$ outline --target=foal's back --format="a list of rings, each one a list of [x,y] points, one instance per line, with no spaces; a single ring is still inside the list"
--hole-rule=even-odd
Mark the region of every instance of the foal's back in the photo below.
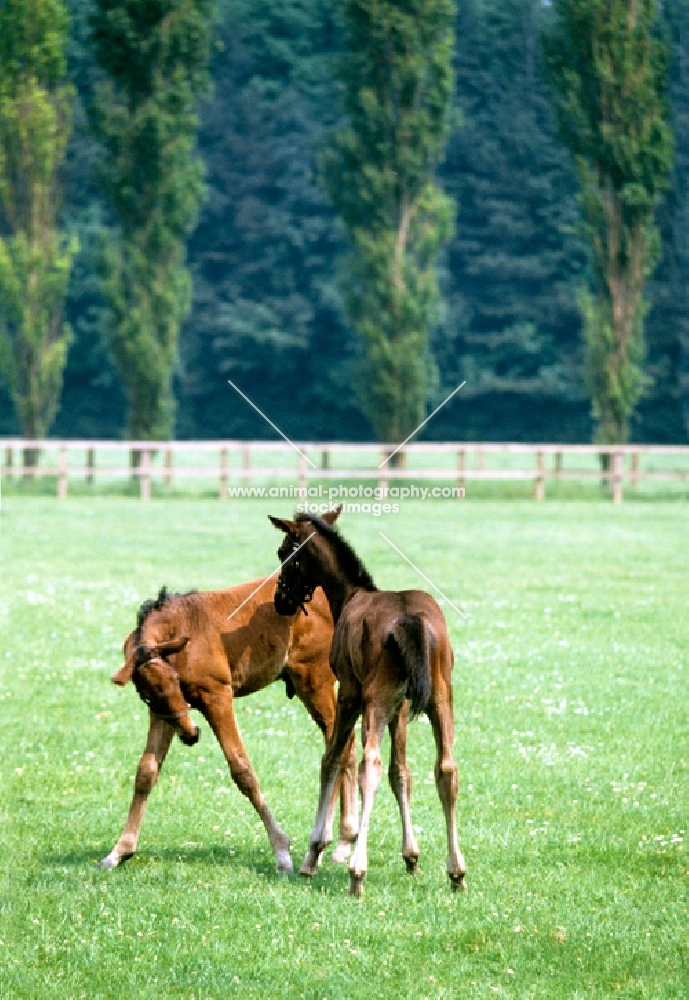
[[[149,614],[142,627],[142,641],[157,641],[184,634],[190,639],[185,649],[177,655],[176,663],[180,684],[192,703],[199,688],[212,684],[231,685],[235,698],[255,693],[274,681],[289,662],[298,659],[291,654],[297,650],[313,664],[320,663],[328,670],[328,654],[333,627],[329,606],[321,590],[316,591],[307,616],[301,611],[289,618],[278,615],[274,607],[275,577],[253,580],[228,589],[171,595],[163,606]]]

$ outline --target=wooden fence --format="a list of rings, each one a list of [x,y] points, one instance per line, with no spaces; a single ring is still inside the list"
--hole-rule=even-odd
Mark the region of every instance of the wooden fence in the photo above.
[[[1,476],[25,479],[55,477],[58,498],[67,497],[69,481],[80,479],[90,483],[103,479],[137,480],[141,499],[150,499],[153,480],[169,485],[178,480],[217,480],[220,498],[239,496],[250,483],[292,480],[302,489],[314,481],[374,480],[379,487],[399,481],[437,481],[454,484],[453,495],[463,496],[467,480],[520,480],[533,482],[535,500],[544,500],[547,481],[596,481],[609,485],[613,502],[621,502],[625,487],[637,488],[643,480],[689,481],[689,446],[620,446],[495,443],[418,443],[406,445],[399,453],[399,466],[393,468],[390,462],[380,467],[393,448],[375,444],[297,443],[298,452],[287,443],[259,441],[148,442],[56,440],[35,441],[0,438]]]

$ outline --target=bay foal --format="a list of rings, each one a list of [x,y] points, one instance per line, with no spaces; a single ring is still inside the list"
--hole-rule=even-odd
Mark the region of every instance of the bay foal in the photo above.
[[[403,830],[402,854],[409,872],[416,871],[419,854],[410,814],[411,773],[406,762],[406,735],[408,719],[424,711],[431,721],[437,752],[435,779],[446,822],[448,851],[446,867],[453,889],[465,889],[466,866],[458,845],[455,812],[458,784],[457,768],[452,756],[454,730],[451,677],[453,654],[443,614],[434,598],[422,591],[379,591],[356,554],[333,526],[339,510],[321,517],[299,514],[294,521],[271,517],[272,523],[286,534],[278,552],[282,565],[275,596],[276,609],[287,616],[315,594],[319,585],[326,592],[335,625],[330,662],[339,684],[335,725],[322,759],[318,811],[301,874],[314,876],[322,852],[329,843],[328,812],[342,759],[358,717],[362,716],[363,759],[358,770],[362,807],[358,839],[350,861],[350,894],[361,895],[367,870],[367,835],[374,797],[382,776],[380,745],[386,725],[391,735],[391,754],[388,775],[401,815]]]
[[[135,853],[148,797],[158,778],[175,733],[189,746],[198,740],[198,730],[189,716],[189,708],[197,708],[208,721],[225,755],[234,782],[252,804],[265,825],[279,872],[291,873],[290,842],[268,808],[242,742],[235,716],[234,699],[254,693],[282,676],[290,698],[295,692],[327,739],[332,735],[335,717],[335,679],[327,661],[334,627],[326,598],[317,590],[307,616],[302,609],[286,619],[274,610],[275,577],[270,577],[223,590],[170,596],[163,588],[157,599],[146,601],[139,610],[136,629],[124,641],[125,664],[111,679],[120,686],[132,680],[150,710],[149,729],[145,748],[137,769],[132,802],[122,834],[112,851],[99,864],[111,869]],[[346,862],[356,836],[357,812],[355,775],[356,753],[353,734],[340,775],[340,839],[332,858]],[[331,833],[337,794],[331,801],[326,823]]]

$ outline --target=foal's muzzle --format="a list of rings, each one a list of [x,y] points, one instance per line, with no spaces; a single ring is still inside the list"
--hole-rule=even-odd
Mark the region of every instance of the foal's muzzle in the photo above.
[[[275,609],[279,615],[286,616],[291,616],[295,614],[299,606],[293,598],[282,588],[277,588],[274,597],[274,603]]]
[[[274,598],[274,606],[278,614],[285,616],[295,615],[299,608],[308,616],[308,612],[306,606],[313,598],[315,587],[294,576],[294,571],[298,564],[294,565],[290,574],[283,571],[278,578]]]
[[[179,731],[178,734],[181,741],[187,746],[192,746],[196,744],[200,737],[200,731],[198,726],[194,726],[194,732]]]

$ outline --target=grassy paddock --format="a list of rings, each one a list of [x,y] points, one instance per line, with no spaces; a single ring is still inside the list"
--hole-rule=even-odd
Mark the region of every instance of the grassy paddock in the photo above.
[[[108,683],[139,602],[165,583],[176,589],[218,587],[272,570],[279,538],[264,515],[289,512],[261,502],[151,502],[112,498],[56,500],[5,495],[0,521],[0,722],[0,998],[114,998],[155,996],[161,1000],[280,997],[343,1000],[363,997],[676,998],[687,994],[687,911],[687,530],[685,505],[407,503],[396,517],[350,517],[343,526],[381,587],[424,586],[377,532],[384,531],[467,615],[466,622],[445,606],[455,650],[456,757],[461,767],[460,842],[469,865],[469,894],[451,896],[443,868],[445,852],[441,813],[431,778],[433,755],[430,727],[421,720],[411,728],[409,754],[415,779],[412,807],[422,853],[418,877],[407,877],[399,854],[401,830],[391,792],[382,784],[373,816],[365,899],[346,897],[347,872],[327,862],[314,882],[278,879],[260,821],[233,786],[206,725],[194,749],[176,741],[149,806],[137,858],[112,873],[95,869],[120,834],[146,729],[146,713],[131,687],[120,692]],[[315,810],[320,735],[279,684],[237,705],[244,740],[274,812],[292,837],[295,863],[302,859]]]

